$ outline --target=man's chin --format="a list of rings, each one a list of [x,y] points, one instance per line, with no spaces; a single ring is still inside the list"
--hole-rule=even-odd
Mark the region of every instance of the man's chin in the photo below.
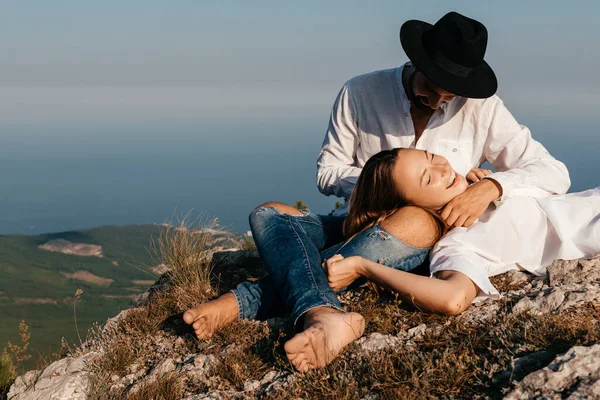
[[[419,97],[417,97],[413,103],[417,106],[420,110],[429,112],[433,112],[436,110],[434,110],[430,107],[424,103],[423,103],[421,98]]]

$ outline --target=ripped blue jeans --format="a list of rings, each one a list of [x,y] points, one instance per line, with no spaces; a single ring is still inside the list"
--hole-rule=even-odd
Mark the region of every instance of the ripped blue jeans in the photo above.
[[[238,285],[232,292],[237,300],[240,319],[265,319],[290,314],[295,326],[301,316],[307,311],[316,307],[327,306],[343,311],[335,293],[330,287],[325,273],[322,267],[322,261],[336,254],[346,257],[357,255],[393,268],[409,271],[420,265],[426,258],[430,248],[415,248],[395,237],[378,225],[360,233],[349,240],[345,242],[342,232],[343,217],[323,216],[304,211],[302,215],[282,214],[274,207],[258,207],[250,215],[250,227],[262,262],[268,272],[267,276],[254,283],[244,282]]]

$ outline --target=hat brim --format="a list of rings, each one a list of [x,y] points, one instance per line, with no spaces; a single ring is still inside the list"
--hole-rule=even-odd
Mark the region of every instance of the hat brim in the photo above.
[[[422,37],[423,34],[433,28],[433,25],[422,21],[414,20],[409,20],[402,25],[400,32],[400,40],[404,51],[415,67],[434,83],[445,90],[459,96],[471,98],[487,98],[495,94],[497,87],[497,79],[491,67],[483,60],[468,77],[461,77],[453,74],[445,70],[436,64],[428,54],[423,46]]]

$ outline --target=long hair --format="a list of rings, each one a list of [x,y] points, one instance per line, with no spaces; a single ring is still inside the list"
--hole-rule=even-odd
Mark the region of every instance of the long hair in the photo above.
[[[410,204],[397,189],[393,177],[393,169],[402,148],[393,148],[395,149],[381,151],[370,158],[364,166],[350,197],[350,207],[348,215],[345,219],[343,226],[344,237],[348,238],[381,222],[401,208]],[[438,225],[439,238],[449,230],[447,225],[435,210],[424,209],[434,218]]]

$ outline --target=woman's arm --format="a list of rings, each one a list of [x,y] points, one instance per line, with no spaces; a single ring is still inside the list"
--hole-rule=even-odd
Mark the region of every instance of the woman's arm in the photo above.
[[[455,315],[465,310],[476,296],[478,291],[477,287],[465,274],[455,271],[443,271],[438,274],[438,278],[430,278],[391,268],[357,256],[344,258],[339,254],[326,261],[325,265],[330,285],[335,291],[347,286],[348,280],[353,280],[358,274],[398,294],[402,299],[411,303],[423,310],[450,315]]]

